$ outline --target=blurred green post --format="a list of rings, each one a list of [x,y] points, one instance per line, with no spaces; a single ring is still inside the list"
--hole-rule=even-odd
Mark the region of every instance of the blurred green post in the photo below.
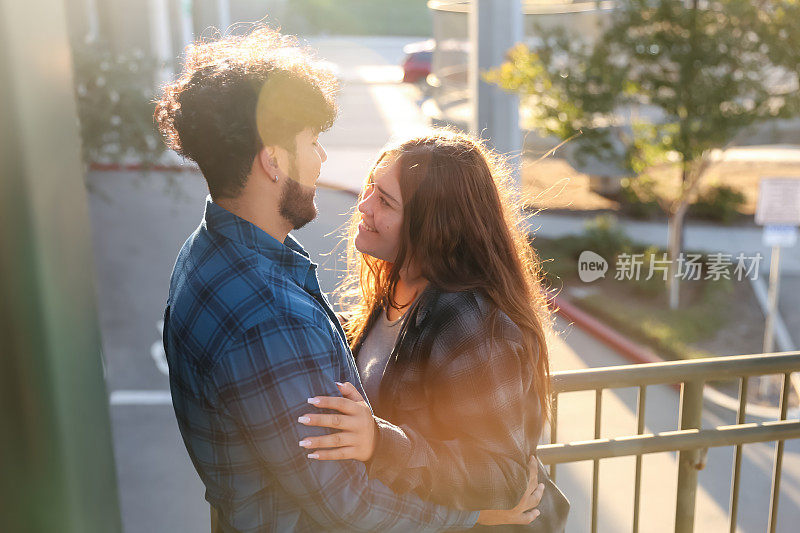
[[[0,532],[117,533],[121,528],[109,417],[108,398],[103,377],[100,339],[95,299],[87,201],[72,80],[72,65],[63,0],[0,0]]]

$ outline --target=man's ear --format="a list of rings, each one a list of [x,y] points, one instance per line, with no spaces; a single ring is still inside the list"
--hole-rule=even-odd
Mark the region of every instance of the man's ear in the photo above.
[[[274,181],[278,181],[279,177],[279,165],[277,160],[275,147],[269,146],[264,146],[258,153],[258,159],[261,166],[265,173]]]

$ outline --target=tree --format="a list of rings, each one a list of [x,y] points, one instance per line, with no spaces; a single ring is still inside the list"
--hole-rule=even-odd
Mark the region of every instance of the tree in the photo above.
[[[797,40],[788,39],[800,35],[795,22],[800,11],[797,0],[762,1],[740,0],[619,0],[606,29],[594,44],[564,30],[540,31],[541,44],[530,48],[520,44],[509,52],[506,63],[486,74],[486,79],[523,96],[535,126],[564,140],[579,134],[579,150],[602,158],[619,157],[634,176],[664,165],[676,166],[681,174],[681,187],[675,197],[661,201],[668,218],[671,267],[668,277],[670,307],[678,307],[678,279],[674,270],[682,247],[681,237],[686,210],[709,163],[712,150],[727,147],[742,128],[756,121],[795,115],[799,108]],[[621,153],[614,153],[614,146],[625,146]]]
[[[95,163],[124,163],[128,158],[147,166],[156,164],[166,149],[153,120],[154,81],[158,70],[158,63],[139,49],[123,53],[114,53],[106,42],[90,41],[76,44],[73,49],[75,89],[81,133],[84,162],[88,165]]]

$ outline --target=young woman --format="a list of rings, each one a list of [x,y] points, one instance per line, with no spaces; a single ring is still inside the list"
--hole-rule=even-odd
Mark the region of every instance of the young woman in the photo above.
[[[499,158],[467,135],[440,131],[386,148],[371,171],[354,217],[349,279],[350,315],[345,326],[373,412],[350,383],[339,385],[343,398],[317,397],[309,400],[314,406],[336,410],[336,414],[310,413],[308,424],[339,429],[337,433],[304,439],[300,444],[312,451],[308,457],[318,460],[358,459],[366,462],[369,473],[399,493],[411,491],[428,500],[461,509],[511,509],[504,514],[481,513],[481,524],[527,523],[539,513],[524,506],[541,497],[542,484],[529,483],[528,458],[533,454],[548,412],[549,372],[545,331],[551,321],[539,277],[539,264],[520,225],[519,211],[510,200],[507,171]]]

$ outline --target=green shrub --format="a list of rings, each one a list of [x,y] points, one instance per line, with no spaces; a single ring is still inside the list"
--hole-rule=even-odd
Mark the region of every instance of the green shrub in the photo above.
[[[664,250],[659,248],[654,245],[650,245],[642,250],[641,247],[635,247],[634,254],[643,254],[641,272],[638,279],[629,280],[625,282],[630,284],[634,293],[645,297],[655,297],[665,292],[666,285],[663,272],[655,269],[651,278],[647,279],[650,272],[650,265],[657,261],[662,261],[664,258]]]
[[[613,215],[600,215],[588,221],[582,234],[565,236],[554,239],[539,237],[531,240],[531,244],[538,252],[543,264],[544,275],[552,283],[556,284],[563,280],[576,278],[578,260],[582,251],[589,250],[599,254],[609,262],[609,272],[606,277],[610,280],[614,280],[618,254],[641,254],[641,267],[639,279],[628,279],[615,281],[629,286],[631,291],[641,296],[652,297],[666,293],[666,288],[663,271],[654,268],[653,276],[648,280],[650,266],[654,260],[660,262],[670,259],[665,258],[666,250],[656,246],[633,242],[625,232]],[[708,272],[709,254],[686,250],[686,254],[699,255],[699,276],[702,281]],[[718,285],[724,284],[725,279],[713,282]],[[666,266],[666,263],[655,263],[659,266]],[[732,269],[729,274],[733,276]]]
[[[144,164],[153,164],[166,149],[153,122],[154,103],[154,84],[158,66],[155,60],[147,56],[140,50],[117,54],[111,51],[110,47],[100,42],[78,44],[73,51],[75,75],[74,79],[84,158],[85,163],[102,162],[120,163],[124,158],[132,158]]]
[[[740,213],[740,209],[746,201],[745,195],[740,191],[729,186],[725,185],[717,185],[710,188],[702,194],[697,199],[690,208],[690,213],[694,216],[727,224],[732,222],[737,218]]]
[[[563,280],[575,277],[577,273],[577,265],[580,254],[586,250],[594,251],[606,259],[613,268],[617,254],[624,252],[631,253],[634,245],[613,215],[602,215],[592,219],[586,223],[585,230],[583,234],[565,236],[554,239],[537,237],[531,241],[532,246],[536,249],[542,262],[544,274],[551,285],[559,287]]]
[[[618,201],[620,202],[623,213],[635,218],[643,219],[652,218],[660,212],[660,208],[655,190],[655,181],[651,178],[644,176],[630,177],[621,179],[621,188],[618,194]]]
[[[711,338],[723,327],[736,317],[732,316],[730,302],[733,286],[731,282],[705,281],[694,287],[692,297],[685,301],[680,310],[672,310],[666,305],[667,297],[665,289],[660,295],[654,294],[642,298],[637,286],[633,291],[617,288],[610,292],[587,296],[576,301],[577,305],[612,327],[653,348],[663,356],[674,359],[687,359],[712,356],[707,351],[693,347],[692,344]],[[664,289],[663,280],[659,285]]]
[[[550,285],[558,287],[563,279],[569,279],[575,276],[577,271],[577,262],[584,240],[581,236],[568,236],[556,239],[550,239],[542,237],[537,237],[531,241],[531,245],[535,248],[542,263],[543,273]]]
[[[586,223],[584,232],[581,240],[577,243],[582,248],[576,251],[578,255],[583,250],[592,250],[604,257],[611,263],[617,254],[630,250],[633,244],[631,240],[619,224],[617,218],[612,215],[599,215]]]

